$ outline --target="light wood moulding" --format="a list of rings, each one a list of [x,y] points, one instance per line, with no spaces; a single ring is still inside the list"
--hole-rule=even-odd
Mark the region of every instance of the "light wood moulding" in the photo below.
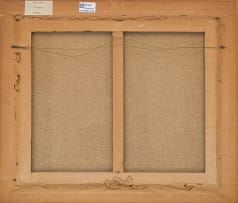
[[[1,115],[0,154],[1,158],[0,179],[0,202],[79,202],[130,202],[131,200],[139,202],[189,202],[238,202],[237,191],[238,187],[237,130],[237,42],[237,20],[236,1],[214,0],[209,1],[197,0],[192,2],[176,0],[167,2],[163,1],[97,1],[97,14],[87,15],[78,13],[78,1],[54,1],[54,15],[45,17],[32,17],[23,16],[24,11],[24,1],[14,1],[2,0],[1,5],[0,27],[2,31],[0,36],[1,44]],[[214,49],[205,48],[205,63],[206,149],[206,168],[205,173],[133,173],[123,172],[123,32],[205,32],[205,47],[218,47]],[[81,173],[62,172],[58,173],[31,172],[31,36],[31,32],[112,32],[113,70],[113,172],[107,173],[91,173],[87,172]],[[120,176],[124,181],[128,176],[132,177],[135,185],[145,185],[145,187],[132,190],[128,187],[124,187],[118,190],[111,190],[103,186],[105,180]],[[13,44],[23,48],[10,48]],[[20,62],[17,57],[20,52]]]

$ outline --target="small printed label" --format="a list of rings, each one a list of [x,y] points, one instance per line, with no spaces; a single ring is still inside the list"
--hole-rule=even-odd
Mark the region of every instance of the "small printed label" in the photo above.
[[[96,3],[94,2],[80,2],[79,5],[79,12],[80,12],[95,13],[96,11]]]
[[[25,1],[25,15],[53,15],[53,0],[36,1],[26,0]]]

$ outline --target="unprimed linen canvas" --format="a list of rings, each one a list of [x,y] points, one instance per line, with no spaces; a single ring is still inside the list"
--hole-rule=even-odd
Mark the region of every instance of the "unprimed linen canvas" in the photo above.
[[[34,33],[32,36],[32,171],[37,172],[41,171],[54,172],[60,171],[61,172],[74,171],[78,172],[85,171],[89,172],[100,171],[112,171],[112,62],[111,33],[89,33]]]
[[[204,172],[205,168],[205,84],[204,56],[205,54],[204,43],[204,33],[125,33],[124,45],[125,97],[124,109],[125,113],[125,171],[134,172]]]

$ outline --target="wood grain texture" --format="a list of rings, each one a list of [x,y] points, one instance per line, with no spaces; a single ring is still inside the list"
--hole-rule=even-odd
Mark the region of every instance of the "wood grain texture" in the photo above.
[[[124,114],[123,109],[124,111],[123,104],[123,32],[113,32],[112,36],[113,38],[113,171],[116,172],[123,172],[123,167],[124,149],[123,144],[124,146]]]
[[[64,17],[60,19],[33,19],[29,17],[25,18],[15,15],[24,13],[24,0],[2,0],[2,9],[0,18],[1,36],[0,70],[1,84],[1,105],[0,170],[0,202],[7,203],[12,202],[17,203],[46,202],[122,202],[164,202],[168,203],[176,201],[194,203],[200,202],[209,203],[236,203],[238,199],[237,194],[238,177],[237,138],[237,50],[237,10],[236,1],[230,0],[211,0],[207,1],[201,0],[190,1],[186,0],[161,1],[148,1],[144,2],[140,0],[130,1],[97,1],[99,10],[94,15],[78,14],[78,1],[54,1],[54,17]],[[196,30],[195,26],[200,20],[209,21],[213,19],[218,22],[218,44],[223,45],[225,49],[219,49],[217,81],[217,112],[217,135],[218,185],[214,187],[206,185],[194,185],[193,190],[184,190],[184,184],[177,186],[172,185],[166,186],[159,186],[151,185],[142,190],[131,190],[125,189],[113,191],[107,189],[102,185],[94,185],[82,187],[77,185],[36,185],[38,184],[22,186],[16,173],[21,168],[19,164],[16,150],[19,146],[19,140],[16,122],[22,121],[19,116],[19,108],[15,111],[15,97],[20,97],[21,93],[26,87],[25,76],[21,79],[20,93],[14,92],[14,85],[17,79],[17,73],[24,74],[24,70],[29,66],[29,54],[27,50],[14,50],[9,47],[14,43],[31,47],[24,34],[24,30],[28,31],[88,31],[92,30],[105,31],[159,31],[163,30],[172,31],[189,31]],[[15,60],[15,52],[20,52],[22,56],[22,63],[17,64]],[[76,20],[71,17],[83,17],[85,20]],[[205,30],[202,22],[200,32]],[[170,24],[177,23],[173,30]],[[20,21],[13,20],[19,17]],[[16,182],[21,185],[16,186]]]

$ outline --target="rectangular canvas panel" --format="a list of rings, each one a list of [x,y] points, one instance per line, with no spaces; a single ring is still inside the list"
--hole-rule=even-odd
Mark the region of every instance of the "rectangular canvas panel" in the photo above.
[[[83,33],[33,33],[32,36],[32,172],[39,172],[43,171],[52,172],[85,172],[83,171],[91,172],[112,171],[112,51],[111,44],[112,40],[111,33],[101,33],[97,32],[93,33],[81,32]]]
[[[205,172],[205,64],[204,33],[126,33],[124,41],[125,79],[125,154],[125,171],[132,172]]]

